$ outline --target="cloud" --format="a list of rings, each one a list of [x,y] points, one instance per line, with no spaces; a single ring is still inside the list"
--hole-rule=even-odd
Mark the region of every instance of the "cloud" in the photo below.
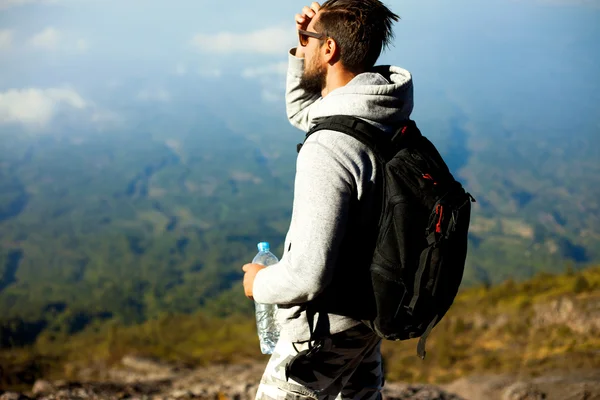
[[[209,78],[218,78],[222,76],[222,71],[219,69],[214,68],[216,69],[201,69],[196,72],[202,77]]]
[[[554,6],[567,6],[586,7],[600,9],[600,0],[533,0],[535,3],[543,5]],[[511,0],[514,2],[524,2],[530,0]]]
[[[262,86],[261,96],[264,101],[270,103],[272,102],[283,101],[285,90],[285,77],[288,67],[288,62],[279,62],[257,67],[252,67],[244,69],[241,74],[243,78],[256,81]]]
[[[106,82],[106,84],[108,89],[113,90],[119,88],[123,86],[123,82],[117,79],[111,79]]]
[[[39,3],[44,4],[56,3],[59,0],[0,0],[0,9],[7,9],[13,7],[21,6],[29,4]]]
[[[289,48],[293,47],[295,39],[293,31],[283,28],[273,27],[255,31],[243,33],[221,32],[213,35],[207,34],[198,34],[193,37],[191,41],[191,45],[198,50],[204,52],[225,54],[232,53],[285,54]]]
[[[10,30],[0,30],[0,50],[6,49],[10,48],[12,44],[13,32]]]
[[[41,128],[48,124],[57,113],[64,109],[85,109],[88,105],[84,99],[74,90],[66,88],[52,88],[48,89],[30,88],[25,89],[12,89],[5,92],[0,92],[0,123],[21,123],[28,126],[36,128]]]
[[[48,50],[53,50],[57,48],[60,40],[60,35],[59,31],[54,28],[50,27],[43,31],[33,36],[29,41],[30,45],[34,47],[43,49]]]
[[[170,102],[171,98],[170,94],[164,89],[160,89],[154,90],[146,89],[139,92],[136,99],[143,101]]]
[[[82,52],[86,52],[89,48],[89,46],[88,42],[84,39],[78,39],[76,43],[76,47],[78,51]]]
[[[279,92],[272,89],[266,88],[264,88],[261,93],[261,95],[262,99],[266,102],[273,103],[281,101],[285,100],[284,99],[284,93],[283,91],[279,91]]]
[[[71,54],[76,53],[84,53],[88,51],[90,46],[88,41],[82,37],[77,38],[76,34],[59,30],[53,27],[49,27],[31,37],[28,42],[31,47],[47,51],[59,51]]]
[[[245,78],[271,78],[274,76],[280,77],[281,76],[285,76],[288,68],[288,62],[279,62],[277,63],[269,64],[264,66],[251,68],[247,68],[242,71],[242,76]]]
[[[201,67],[195,71],[197,75],[203,78],[220,78],[222,75],[222,71],[217,68],[211,68]],[[180,63],[175,66],[173,73],[178,76],[185,76],[193,73],[187,65],[183,63]]]
[[[175,70],[175,74],[179,76],[183,76],[187,74],[188,70],[186,65],[182,63],[180,63],[176,65]]]
[[[600,0],[538,0],[539,3],[560,6],[582,6],[594,8],[600,8]]]
[[[106,124],[113,124],[118,123],[122,121],[121,117],[117,114],[113,112],[108,110],[97,109],[93,111],[91,117],[91,121],[95,123]]]

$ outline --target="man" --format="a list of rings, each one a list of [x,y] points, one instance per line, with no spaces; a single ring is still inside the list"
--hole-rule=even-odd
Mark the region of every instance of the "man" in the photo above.
[[[267,268],[253,264],[244,265],[244,287],[246,295],[260,303],[277,304],[281,335],[258,388],[257,399],[381,399],[383,376],[380,348],[381,340],[360,320],[368,318],[369,290],[368,258],[373,235],[365,231],[366,222],[378,222],[376,183],[380,175],[374,154],[357,140],[340,132],[321,130],[310,136],[298,154],[292,217],[281,262]],[[375,62],[392,37],[391,24],[399,18],[378,0],[328,0],[321,6],[316,2],[296,16],[300,45],[290,51],[286,98],[288,118],[293,125],[306,132],[320,116],[341,115],[355,116],[381,129],[383,134],[392,134],[396,126],[409,118],[413,105],[412,79],[409,71],[396,67],[374,67]]]

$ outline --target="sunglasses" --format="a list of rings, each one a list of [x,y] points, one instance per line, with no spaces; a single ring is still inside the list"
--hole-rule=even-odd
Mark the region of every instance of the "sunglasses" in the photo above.
[[[299,42],[302,47],[305,47],[308,43],[310,37],[315,38],[321,40],[326,39],[327,35],[323,33],[319,33],[302,30],[298,29],[299,38]]]

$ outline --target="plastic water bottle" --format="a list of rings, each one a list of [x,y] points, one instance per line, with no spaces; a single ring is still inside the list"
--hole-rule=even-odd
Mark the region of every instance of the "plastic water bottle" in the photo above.
[[[262,354],[272,354],[279,337],[279,327],[276,321],[276,314],[277,306],[273,304],[263,304],[255,302],[256,319],[257,323],[257,329],[260,342],[260,346]],[[254,258],[252,263],[268,266],[278,263],[278,258],[270,252],[270,245],[266,242],[262,242],[258,244],[259,253]]]

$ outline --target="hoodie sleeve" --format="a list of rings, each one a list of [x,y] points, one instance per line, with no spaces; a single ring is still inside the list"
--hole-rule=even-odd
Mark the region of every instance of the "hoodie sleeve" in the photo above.
[[[293,236],[291,240],[291,250],[286,253],[280,262],[258,272],[255,279],[253,288],[254,298],[257,302],[268,304],[291,305],[304,303],[313,299],[327,287],[331,280],[339,249],[347,223],[347,217],[354,186],[352,174],[343,164],[341,159],[325,145],[318,141],[317,135],[313,135],[304,145],[298,157],[293,202],[292,221],[296,221]]]
[[[308,132],[311,119],[310,114],[311,106],[321,97],[318,95],[313,95],[309,94],[304,90],[299,87],[304,68],[304,58],[295,57],[295,48],[290,50],[288,57],[289,62],[286,85],[286,109],[288,118],[291,124],[304,132]]]

